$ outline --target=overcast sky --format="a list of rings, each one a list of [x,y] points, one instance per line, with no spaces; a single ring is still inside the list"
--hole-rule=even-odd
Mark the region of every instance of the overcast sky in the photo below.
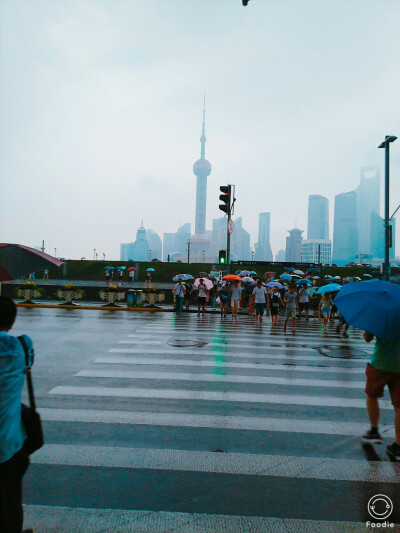
[[[141,222],[159,233],[175,231],[181,222],[194,222],[196,179],[191,168],[200,151],[203,90],[207,91],[206,156],[214,167],[208,179],[207,227],[222,213],[218,209],[219,184],[236,184],[236,215],[243,217],[243,226],[250,232],[252,245],[257,240],[259,212],[271,211],[271,243],[274,254],[284,246],[286,231],[296,225],[306,231],[308,194],[321,194],[329,197],[332,238],[334,195],[358,187],[361,166],[381,165],[383,202],[384,151],[376,149],[386,134],[400,135],[400,1],[392,0],[251,0],[245,9],[238,0],[0,0],[0,241],[38,246],[44,238],[47,251],[68,258],[93,257],[93,248],[110,259],[119,259],[119,243],[133,241]],[[391,212],[400,204],[400,139],[391,146]],[[400,255],[400,226],[397,233],[397,255]]]

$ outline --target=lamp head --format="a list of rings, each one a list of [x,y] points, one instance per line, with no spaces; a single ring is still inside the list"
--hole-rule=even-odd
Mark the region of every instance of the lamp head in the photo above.
[[[379,148],[385,148],[386,144],[392,142],[393,142],[398,138],[395,136],[385,136],[385,141],[381,143],[378,147]]]

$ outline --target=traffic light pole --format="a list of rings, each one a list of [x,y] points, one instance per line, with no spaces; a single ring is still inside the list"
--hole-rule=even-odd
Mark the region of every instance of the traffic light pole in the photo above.
[[[229,229],[229,224],[231,217],[231,206],[229,205],[228,213],[227,228],[227,254],[226,252],[227,266],[228,274],[230,274],[230,239],[231,235]]]

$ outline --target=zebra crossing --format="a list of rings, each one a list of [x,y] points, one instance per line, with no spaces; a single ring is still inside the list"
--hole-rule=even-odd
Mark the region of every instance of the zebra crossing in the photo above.
[[[218,316],[160,314],[132,317],[130,332],[121,334],[110,347],[98,347],[90,361],[71,375],[60,377],[60,382],[49,390],[39,409],[45,427],[46,445],[32,456],[32,464],[26,479],[25,522],[39,532],[159,532],[164,531],[195,532],[296,532],[311,531],[331,532],[366,531],[368,499],[383,492],[394,502],[400,502],[400,466],[387,459],[383,447],[361,447],[360,436],[368,427],[365,409],[364,378],[365,365],[373,347],[364,342],[360,332],[351,331],[349,340],[337,335],[334,328],[324,334],[318,321],[300,322],[296,333],[283,334],[282,323],[275,327],[266,319],[261,326],[248,317],[223,320]],[[381,402],[381,432],[387,445],[394,437],[390,399],[386,396]],[[399,522],[399,511],[395,504],[391,522]],[[346,358],[336,356],[342,350]]]

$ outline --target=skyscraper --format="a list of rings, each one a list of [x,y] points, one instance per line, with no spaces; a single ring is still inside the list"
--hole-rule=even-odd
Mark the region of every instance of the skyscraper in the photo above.
[[[357,194],[355,190],[349,192],[340,194],[335,196],[334,219],[333,246],[332,261],[340,266],[353,261],[359,253],[358,239],[357,198]]]
[[[260,261],[272,261],[273,257],[271,248],[270,243],[270,212],[265,212],[263,213],[259,213],[259,228],[258,241],[255,245],[255,255],[254,259]]]
[[[308,214],[308,218],[307,239],[329,240],[329,203],[327,198],[319,195],[309,195]]]
[[[193,171],[197,178],[196,197],[195,233],[192,237],[191,241],[191,245],[194,258],[202,256],[204,250],[208,252],[210,244],[210,242],[206,232],[206,212],[207,190],[207,179],[212,169],[210,162],[205,159],[205,145],[206,141],[205,130],[205,97],[204,99],[202,133],[200,138],[201,148],[200,158],[193,164]]]
[[[357,189],[357,214],[358,236],[358,252],[364,254],[369,254],[372,252],[371,247],[371,216],[373,212],[379,215],[380,211],[380,173],[378,167],[363,167],[361,170],[361,175],[359,187]]]
[[[385,238],[384,219],[376,213],[372,213],[370,221],[371,226],[370,231],[371,240],[370,249],[372,257],[372,263],[377,264],[384,262],[385,248]],[[389,257],[392,261],[395,257],[395,219],[392,219],[390,223],[392,227],[392,240],[393,246],[389,250]]]
[[[147,261],[150,259],[150,255],[149,251],[150,249],[146,234],[146,230],[143,226],[143,221],[140,228],[138,228],[135,242],[122,244],[120,246],[120,260],[125,261]]]
[[[285,262],[301,262],[301,249],[303,240],[302,235],[303,231],[297,228],[288,231],[290,235],[286,239]]]

